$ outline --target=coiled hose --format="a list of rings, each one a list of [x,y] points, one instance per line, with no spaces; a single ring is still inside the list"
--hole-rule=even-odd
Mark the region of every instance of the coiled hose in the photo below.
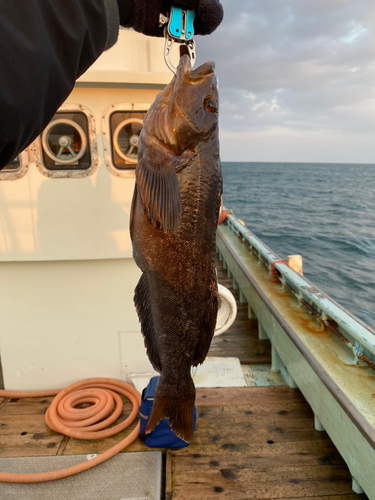
[[[0,397],[43,397],[56,395],[45,415],[46,424],[54,431],[79,439],[101,439],[115,434],[122,431],[133,423],[138,414],[141,398],[139,392],[129,384],[115,379],[107,378],[92,378],[75,383],[60,391],[8,391],[0,390]],[[92,459],[68,468],[50,472],[29,474],[15,473],[0,473],[0,482],[27,483],[46,482],[71,476],[94,467],[112,457],[124,449],[138,437],[140,430],[139,422],[134,430],[125,438],[117,444],[105,452]],[[133,407],[131,413],[125,421],[109,429],[102,430],[107,426],[113,423],[121,414],[123,407],[122,401],[118,393],[125,395],[132,403]],[[74,407],[83,403],[92,403],[93,405],[87,408],[79,409]]]

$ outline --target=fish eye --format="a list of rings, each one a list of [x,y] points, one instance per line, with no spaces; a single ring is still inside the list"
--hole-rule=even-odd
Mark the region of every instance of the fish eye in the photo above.
[[[218,104],[216,100],[212,97],[207,97],[204,102],[205,108],[211,113],[217,113],[218,109]]]

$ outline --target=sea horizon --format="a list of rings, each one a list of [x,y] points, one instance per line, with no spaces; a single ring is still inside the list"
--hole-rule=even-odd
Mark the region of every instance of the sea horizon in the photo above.
[[[302,254],[305,276],[342,306],[371,327],[375,329],[375,177],[371,171],[372,164],[309,163],[295,162],[223,162],[223,200],[226,208],[232,209],[236,217],[242,220],[250,230],[283,259],[292,254]],[[309,168],[310,164],[319,168]]]
[[[360,166],[375,166],[375,162],[373,163],[367,163],[335,162],[317,162],[289,161],[291,162],[285,161],[255,161],[235,160],[237,161],[229,160],[221,160],[221,163],[235,163],[258,164],[283,164],[287,165],[289,164],[296,165],[294,164],[309,165],[337,165]]]

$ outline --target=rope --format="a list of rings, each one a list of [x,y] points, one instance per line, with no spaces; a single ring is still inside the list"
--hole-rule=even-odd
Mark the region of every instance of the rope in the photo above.
[[[35,397],[56,395],[45,415],[45,420],[48,427],[56,432],[79,439],[101,439],[115,434],[122,431],[133,423],[138,414],[141,400],[141,396],[135,388],[124,382],[108,378],[93,378],[75,383],[60,391],[8,391],[0,390],[0,397]],[[68,468],[50,472],[28,474],[16,473],[0,473],[0,482],[27,483],[45,482],[59,479],[74,475],[94,467],[112,457],[124,449],[138,437],[140,430],[140,422],[126,438],[105,452],[92,459]],[[103,430],[106,426],[113,424],[121,413],[124,405],[118,393],[124,395],[132,402],[133,408],[131,413],[125,421],[109,429]],[[91,407],[79,409],[75,407],[83,403],[92,403]]]

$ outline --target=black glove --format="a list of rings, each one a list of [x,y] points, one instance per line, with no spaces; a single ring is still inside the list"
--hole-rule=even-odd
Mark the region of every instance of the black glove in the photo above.
[[[159,28],[159,13],[165,14],[169,11],[172,2],[167,0],[117,0],[120,14],[120,24],[125,27],[130,27],[141,33],[151,36],[163,37],[163,28]],[[222,6],[218,0],[172,0],[175,6],[193,10],[197,12],[194,22],[194,26],[195,34],[204,35],[212,33],[219,25],[223,18],[223,10]]]

